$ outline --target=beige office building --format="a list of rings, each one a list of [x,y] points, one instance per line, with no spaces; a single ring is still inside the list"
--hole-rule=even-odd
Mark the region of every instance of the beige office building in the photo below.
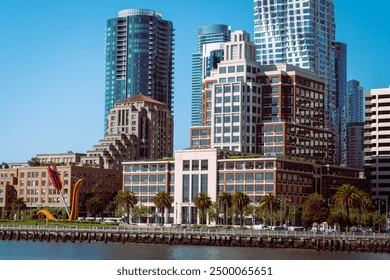
[[[107,135],[104,139],[99,141],[99,144],[94,146],[92,150],[87,152],[87,155],[81,158],[82,164],[96,167],[121,170],[121,162],[128,160],[155,160],[173,156],[173,129],[174,129],[172,113],[168,110],[166,105],[146,96],[141,94],[116,103],[114,107],[108,115]]]

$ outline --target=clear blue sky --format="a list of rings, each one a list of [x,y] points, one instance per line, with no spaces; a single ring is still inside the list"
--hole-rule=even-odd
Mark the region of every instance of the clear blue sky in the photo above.
[[[0,58],[1,64],[0,87],[0,162],[26,161],[40,153],[55,153],[71,151],[85,153],[103,137],[104,73],[104,35],[107,18],[117,17],[118,10],[133,8],[145,8],[159,10],[165,19],[172,21],[176,29],[175,90],[175,149],[188,148],[189,138],[191,100],[191,54],[197,50],[197,27],[204,25],[218,23],[231,25],[233,30],[243,29],[253,34],[253,0],[199,0],[195,1],[177,0],[0,0],[0,25],[1,31]],[[389,1],[375,1],[370,5],[366,5],[367,1],[359,0],[355,1],[335,0],[336,8],[337,40],[348,44],[348,79],[359,79],[365,90],[390,85],[388,67],[390,60],[390,32],[388,20]]]

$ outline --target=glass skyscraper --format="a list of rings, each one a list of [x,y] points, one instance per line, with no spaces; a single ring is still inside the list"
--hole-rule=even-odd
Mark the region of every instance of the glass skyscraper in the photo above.
[[[336,77],[335,81],[335,85],[337,96],[337,129],[339,137],[335,141],[335,157],[337,158],[336,163],[339,163],[344,166],[347,164],[347,124],[346,120],[347,108],[346,109],[347,95],[347,45],[343,43],[339,42],[334,42],[333,46],[335,54],[335,73]]]
[[[174,52],[174,30],[172,22],[168,21],[162,19],[162,15],[159,11],[140,9],[128,9],[119,12],[118,17],[107,20],[106,37],[105,108],[104,123],[105,134],[107,134],[107,117],[116,102],[123,100],[141,93],[146,96],[150,97],[167,105],[170,111],[173,112],[173,84]]]
[[[256,57],[258,61],[265,65],[271,64],[286,63],[314,71],[317,75],[325,81],[325,126],[335,131],[337,126],[337,107],[335,63],[335,56],[332,44],[335,40],[335,33],[334,0],[254,0],[254,20],[255,26],[254,30],[255,42],[257,49]]]
[[[198,47],[197,52],[192,55],[192,103],[191,122],[191,126],[202,126],[202,82],[204,78],[209,77],[211,69],[217,69],[217,65],[223,58],[223,54],[224,42],[229,42],[231,30],[229,26],[221,24],[205,25],[198,28]]]
[[[347,123],[364,122],[364,90],[359,81],[355,80],[351,80],[347,82],[347,97],[346,101],[347,105]]]

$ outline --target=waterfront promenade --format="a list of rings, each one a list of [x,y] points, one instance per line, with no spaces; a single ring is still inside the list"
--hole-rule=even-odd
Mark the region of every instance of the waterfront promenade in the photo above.
[[[295,248],[337,251],[381,252],[390,254],[390,234],[384,233],[359,234],[353,233],[320,233],[304,231],[285,231],[238,229],[192,228],[161,227],[121,226],[105,227],[59,226],[22,226],[0,225],[0,240],[25,240],[47,242],[109,242],[157,244],[182,245],[218,246],[239,247]]]

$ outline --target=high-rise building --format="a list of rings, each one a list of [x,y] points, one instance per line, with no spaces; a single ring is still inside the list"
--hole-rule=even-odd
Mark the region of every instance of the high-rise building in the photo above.
[[[285,64],[262,66],[254,57],[255,45],[250,42],[249,34],[244,31],[236,31],[231,33],[231,41],[225,44],[225,58],[204,82],[203,89],[203,98],[202,127],[192,127],[191,134],[191,148],[205,148],[210,147],[230,151],[245,153],[256,153],[269,155],[282,154],[288,156],[320,161],[329,164],[333,162],[334,150],[333,133],[325,128],[324,109],[324,82],[314,72],[291,65]]]
[[[365,119],[364,134],[365,158],[365,175],[369,182],[371,189],[372,198],[375,199],[387,200],[390,194],[390,126],[390,88],[382,88],[380,89],[374,89],[365,93]]]
[[[143,95],[139,94],[130,98],[117,102],[108,115],[108,125],[107,134],[104,139],[99,141],[99,144],[94,146],[92,150],[87,152],[87,155],[81,158],[82,164],[109,169],[121,169],[122,162],[126,160],[155,160],[173,156],[173,117],[165,104]]]
[[[364,120],[364,100],[363,87],[361,86],[359,81],[355,80],[351,80],[347,82],[347,88],[346,111],[346,122],[348,123],[363,122]]]
[[[231,41],[225,44],[225,54],[224,59],[205,81],[203,99],[204,110],[203,117],[204,117],[203,124],[207,126],[211,126],[211,147],[217,147],[221,149],[250,153],[255,153],[255,148],[256,124],[261,121],[261,87],[256,80],[256,76],[260,69],[260,65],[255,59],[255,46],[250,40],[249,34],[244,31],[236,31],[231,34]]]
[[[202,85],[203,79],[209,76],[212,69],[216,69],[217,65],[223,58],[223,54],[224,42],[230,41],[230,27],[222,24],[205,25],[198,28],[198,45],[197,52],[192,55],[192,105],[191,126],[198,126],[202,125],[201,121],[202,105]]]
[[[337,97],[337,114],[336,131],[335,135],[338,136],[335,140],[335,163],[343,165],[346,165],[347,161],[347,134],[346,121],[347,81],[347,45],[343,43],[337,42],[333,42],[333,47],[335,54],[335,73],[336,77],[335,81],[335,85]]]
[[[347,143],[346,164],[348,167],[357,168],[363,171],[364,169],[364,122],[357,123],[347,123]]]
[[[107,117],[116,102],[132,97],[141,93],[144,95],[164,103],[172,113],[173,109],[173,90],[174,30],[172,22],[162,19],[162,13],[153,10],[133,9],[119,11],[118,17],[107,20],[106,37],[106,62],[105,85],[105,107],[104,124],[105,134],[107,134]]]
[[[256,55],[258,61],[263,65],[282,63],[292,64],[301,68],[312,70],[325,82],[325,93],[324,97],[325,111],[325,125],[336,133],[337,121],[337,104],[335,64],[335,54],[333,44],[335,41],[335,31],[334,0],[280,0],[276,1],[270,0],[254,0],[254,24],[255,44],[257,48]]]
[[[345,103],[345,124],[347,128],[346,132],[346,136],[347,148],[345,152],[345,156],[347,160],[347,166],[363,169],[364,165],[364,98],[363,89],[360,85],[359,81],[353,80],[347,81],[347,91]]]

